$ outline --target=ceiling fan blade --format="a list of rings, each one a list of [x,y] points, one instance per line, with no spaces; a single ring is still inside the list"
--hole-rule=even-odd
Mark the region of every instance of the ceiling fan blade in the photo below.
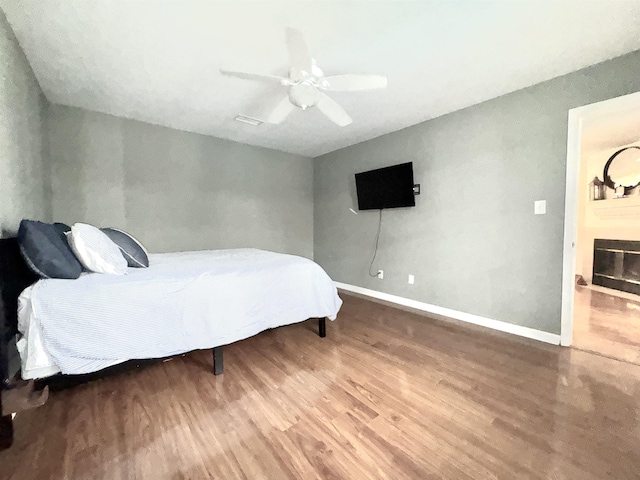
[[[352,123],[352,119],[349,115],[338,103],[322,92],[318,92],[320,99],[317,106],[321,112],[337,125],[343,127]]]
[[[277,82],[284,85],[288,82],[288,79],[279,76],[266,74],[260,74],[244,72],[234,71],[227,70],[220,68],[220,73],[223,75],[238,78],[245,80],[255,80],[271,82]]]
[[[278,104],[267,119],[267,122],[271,124],[278,124],[282,123],[291,112],[296,108],[290,101],[288,96],[285,96]]]
[[[385,88],[387,85],[387,77],[380,75],[345,74],[344,74],[342,75],[338,75],[325,77],[319,87],[328,91],[356,91],[378,89]],[[325,86],[324,81],[325,81],[329,84]]]
[[[288,27],[286,29],[286,42],[290,57],[291,64],[291,68],[295,70],[304,71],[311,73],[313,62],[311,52],[301,31]]]

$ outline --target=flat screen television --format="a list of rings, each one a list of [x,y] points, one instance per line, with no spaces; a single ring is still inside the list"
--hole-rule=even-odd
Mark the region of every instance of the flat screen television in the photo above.
[[[366,210],[405,207],[415,207],[415,198],[413,189],[414,183],[412,162],[387,167],[355,174],[356,186],[359,210]]]

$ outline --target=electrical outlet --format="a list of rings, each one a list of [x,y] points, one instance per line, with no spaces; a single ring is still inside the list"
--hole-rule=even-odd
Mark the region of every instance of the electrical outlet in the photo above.
[[[378,270],[377,275],[377,276],[379,279],[383,279],[383,270]]]
[[[415,276],[411,274],[409,274],[408,277],[408,284],[412,284],[411,285],[415,284]]]

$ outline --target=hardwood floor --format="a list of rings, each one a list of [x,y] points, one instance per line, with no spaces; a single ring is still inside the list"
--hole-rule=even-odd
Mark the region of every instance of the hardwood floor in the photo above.
[[[614,358],[640,365],[640,301],[617,296],[606,292],[583,287],[577,287],[574,302],[574,332],[573,345],[577,348],[591,351]]]
[[[560,348],[481,329],[435,320],[342,294],[345,303],[337,321],[328,323],[326,339],[317,336],[317,321],[275,329],[225,348],[225,374],[215,377],[211,372],[211,351],[196,352],[170,361],[53,394],[46,406],[16,416],[16,440],[12,449],[0,453],[0,477],[14,479],[134,479],[329,478],[340,479],[399,478],[501,479],[617,479],[640,478],[640,367],[573,349]]]

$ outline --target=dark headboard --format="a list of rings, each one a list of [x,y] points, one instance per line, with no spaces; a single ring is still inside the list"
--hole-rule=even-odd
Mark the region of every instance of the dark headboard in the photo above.
[[[39,279],[29,268],[20,253],[17,238],[0,239],[0,377],[4,386],[9,380],[11,375],[10,366],[10,360],[15,354],[14,338],[17,332],[17,305],[18,297],[23,290]]]

